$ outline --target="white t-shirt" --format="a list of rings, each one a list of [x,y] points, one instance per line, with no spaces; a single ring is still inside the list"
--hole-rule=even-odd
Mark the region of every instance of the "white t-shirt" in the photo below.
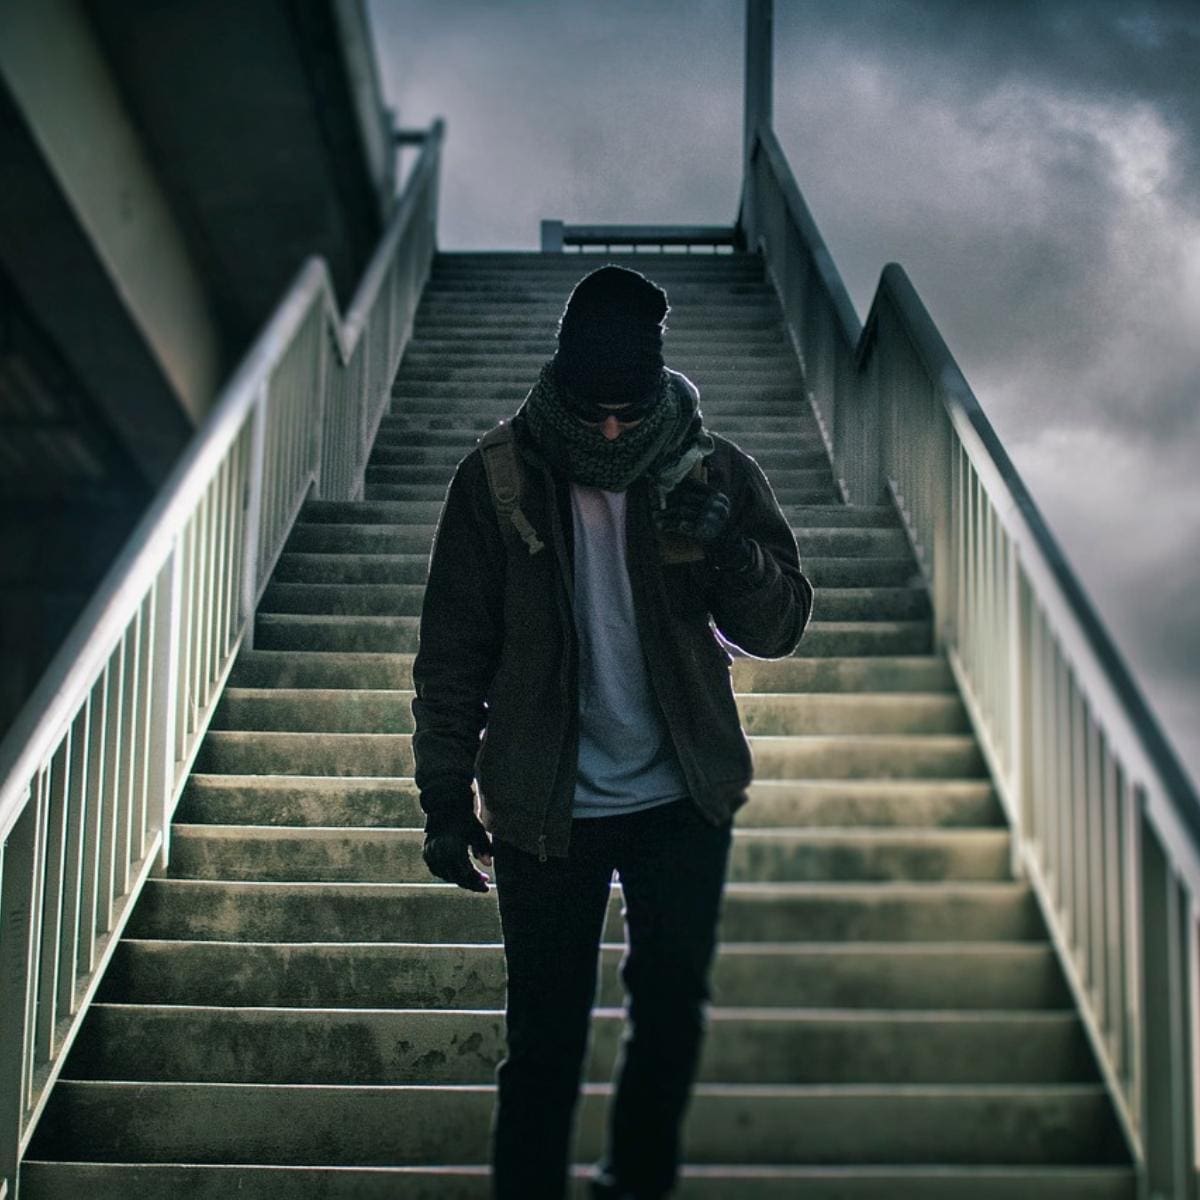
[[[668,732],[654,696],[638,634],[626,561],[626,494],[571,483],[574,534],[574,616],[579,646],[579,763],[573,809],[573,817],[617,815],[687,797],[687,787]]]

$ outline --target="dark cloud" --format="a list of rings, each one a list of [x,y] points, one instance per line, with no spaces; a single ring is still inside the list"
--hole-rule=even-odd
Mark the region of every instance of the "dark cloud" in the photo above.
[[[864,314],[885,261],[903,262],[1082,581],[1192,770],[1200,778],[1200,606],[1196,606],[1200,552],[1200,273],[1200,5],[1198,0],[776,0],[775,129],[855,303]],[[449,119],[438,236],[446,248],[536,247],[541,217],[600,222],[728,222],[735,215],[740,187],[743,7],[739,0],[463,2],[373,0],[386,84],[407,125]]]

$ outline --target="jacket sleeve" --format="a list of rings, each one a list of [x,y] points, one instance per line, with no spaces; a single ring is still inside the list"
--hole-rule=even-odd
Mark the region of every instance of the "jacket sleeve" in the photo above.
[[[424,811],[463,809],[464,814],[471,812],[475,761],[487,715],[485,699],[498,665],[503,635],[504,547],[491,504],[480,454],[475,451],[461,462],[451,482],[435,535],[419,624],[419,645],[413,667],[415,696],[413,700],[415,779]]]
[[[731,519],[736,529],[753,544],[754,564],[737,574],[710,570],[708,600],[715,626],[725,639],[754,657],[773,658],[788,656],[799,643],[812,613],[814,588],[801,569],[795,537],[762,470],[754,460],[735,449],[731,484],[733,507]]]

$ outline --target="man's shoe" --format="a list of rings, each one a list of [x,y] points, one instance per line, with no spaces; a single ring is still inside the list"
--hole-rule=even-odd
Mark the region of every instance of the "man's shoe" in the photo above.
[[[639,1200],[638,1196],[634,1193],[624,1189],[610,1176],[606,1174],[592,1177],[589,1182],[589,1192],[590,1200]]]

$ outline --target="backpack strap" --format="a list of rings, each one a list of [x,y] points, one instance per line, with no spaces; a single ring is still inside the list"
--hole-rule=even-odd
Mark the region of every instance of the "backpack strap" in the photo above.
[[[493,503],[502,526],[506,522],[511,523],[532,556],[544,549],[544,545],[520,507],[523,484],[523,478],[510,425],[503,420],[479,440],[488,484]]]

